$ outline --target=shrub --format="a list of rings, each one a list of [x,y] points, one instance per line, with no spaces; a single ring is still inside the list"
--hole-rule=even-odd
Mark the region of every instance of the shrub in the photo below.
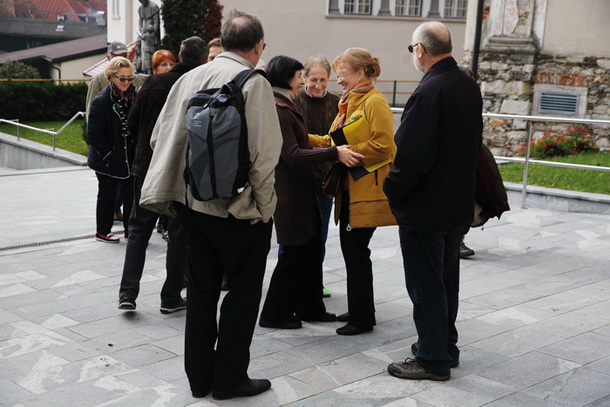
[[[0,66],[0,79],[36,79],[40,78],[38,70],[31,66],[25,64],[19,61],[13,61],[9,60]]]
[[[544,133],[542,137],[530,143],[530,156],[536,158],[547,158],[561,156],[577,155],[581,152],[594,151],[598,151],[599,149],[585,129],[573,127],[560,132],[553,130]],[[517,156],[525,156],[527,146],[525,142],[517,151]]]
[[[1,83],[0,90],[0,105],[1,119],[19,119],[23,121],[48,121],[70,119],[76,112],[85,110],[85,102],[87,90],[87,83],[82,82],[66,84],[56,84],[52,81],[32,82],[17,82],[10,81]]]

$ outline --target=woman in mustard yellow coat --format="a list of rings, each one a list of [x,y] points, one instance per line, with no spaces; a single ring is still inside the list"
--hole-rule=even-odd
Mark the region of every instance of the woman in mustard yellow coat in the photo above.
[[[337,317],[348,324],[337,329],[338,335],[355,335],[372,330],[375,325],[372,266],[368,245],[376,227],[397,224],[391,212],[388,201],[382,189],[382,184],[394,159],[396,149],[393,134],[393,117],[388,102],[378,89],[374,88],[374,82],[380,73],[379,61],[371,55],[369,51],[359,48],[350,48],[334,60],[332,66],[338,77],[338,84],[342,86],[344,92],[339,105],[339,112],[330,129],[331,133],[337,131],[345,136],[353,151],[364,155],[360,166],[341,172],[345,175],[340,181],[335,203],[335,221],[339,220],[341,246],[347,273],[348,312]],[[311,147],[327,147],[333,143],[333,139],[330,135],[324,136],[309,135]]]

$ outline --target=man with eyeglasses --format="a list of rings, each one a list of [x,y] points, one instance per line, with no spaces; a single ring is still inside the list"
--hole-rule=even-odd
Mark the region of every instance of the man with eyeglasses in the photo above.
[[[425,22],[416,29],[407,50],[413,53],[414,66],[425,74],[406,105],[395,137],[397,153],[394,165],[384,182],[384,189],[398,223],[407,290],[413,303],[413,316],[419,340],[410,347],[416,358],[390,364],[387,369],[391,375],[405,379],[418,380],[423,379],[443,381],[450,378],[450,369],[459,365],[458,333],[455,325],[458,309],[460,242],[473,220],[476,161],[481,144],[482,126],[482,97],[476,82],[458,66],[452,55],[451,35],[441,22]]]

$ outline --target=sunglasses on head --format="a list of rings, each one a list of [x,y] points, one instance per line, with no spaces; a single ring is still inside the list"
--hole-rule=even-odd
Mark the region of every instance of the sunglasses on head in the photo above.
[[[130,83],[134,81],[134,77],[120,77],[115,75],[116,78],[121,82],[130,82]]]

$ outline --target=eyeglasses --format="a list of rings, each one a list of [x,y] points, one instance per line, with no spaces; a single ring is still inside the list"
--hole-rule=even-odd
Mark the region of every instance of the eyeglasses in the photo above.
[[[133,77],[120,77],[115,75],[116,78],[121,82],[133,82],[135,78]]]
[[[263,49],[264,51],[266,47],[266,43],[264,42],[263,42]]]
[[[341,72],[343,73],[339,73],[337,77],[337,80],[342,80],[344,79],[352,73],[350,72]]]
[[[422,44],[420,43],[415,43],[417,44],[410,45],[409,44],[407,48],[410,53],[413,53],[415,47],[419,45],[423,47],[421,48],[424,48],[424,53],[425,51],[425,49]]]

